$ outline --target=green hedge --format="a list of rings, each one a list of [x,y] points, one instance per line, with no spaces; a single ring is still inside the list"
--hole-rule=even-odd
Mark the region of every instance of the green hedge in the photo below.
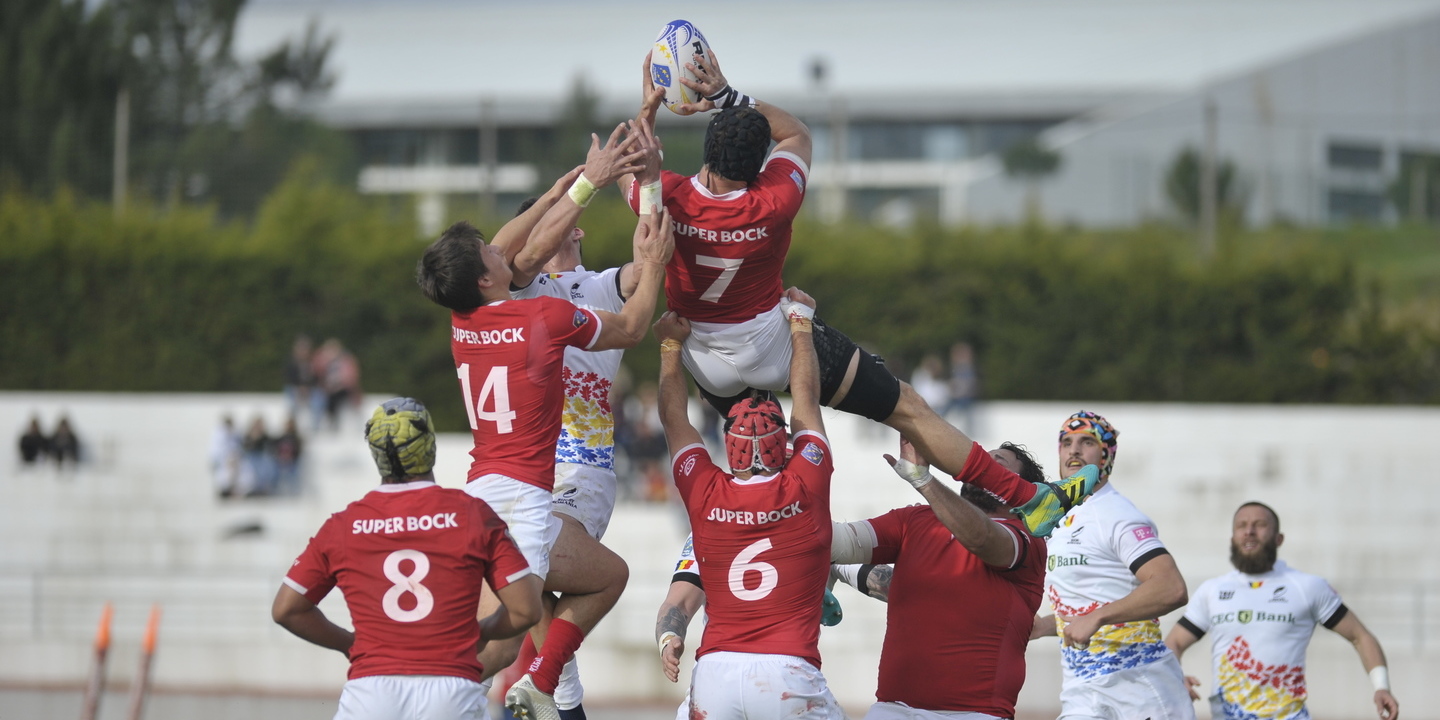
[[[1188,235],[1160,227],[1105,233],[1036,228],[895,231],[800,223],[785,276],[817,297],[822,317],[889,359],[899,371],[962,338],[976,345],[985,392],[991,398],[1260,402],[1440,403],[1440,340],[1433,283],[1411,282],[1399,297],[1365,258],[1385,257],[1389,268],[1434,267],[1440,250],[1405,233],[1276,230],[1231,238],[1213,261],[1197,261]],[[109,207],[61,194],[49,200],[13,193],[0,196],[0,388],[33,390],[254,391],[278,389],[289,344],[297,333],[340,338],[361,358],[366,388],[420,396],[435,410],[442,428],[460,429],[464,420],[448,348],[448,315],[419,296],[412,270],[425,241],[416,237],[410,215],[329,184],[302,166],[271,196],[250,225],[222,222],[210,210],[139,208],[116,217]],[[586,212],[586,264],[598,269],[627,260],[634,219],[611,189]],[[626,359],[638,379],[653,378],[657,361],[652,339]],[[501,221],[478,219],[489,235]]]

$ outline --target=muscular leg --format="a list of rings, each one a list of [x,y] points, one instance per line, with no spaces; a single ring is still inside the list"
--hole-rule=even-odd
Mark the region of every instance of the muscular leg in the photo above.
[[[588,634],[617,602],[628,580],[628,567],[624,560],[589,535],[579,521],[567,515],[560,515],[562,522],[561,534],[550,554],[550,571],[545,584],[546,590],[562,593],[554,609],[555,617],[573,623]]]

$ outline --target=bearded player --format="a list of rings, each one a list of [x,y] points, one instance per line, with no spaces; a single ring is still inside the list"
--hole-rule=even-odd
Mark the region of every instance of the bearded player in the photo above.
[[[1293,569],[1276,557],[1284,540],[1277,512],[1261,502],[1247,502],[1238,508],[1233,518],[1230,558],[1235,571],[1206,581],[1198,588],[1184,614],[1165,640],[1178,657],[1206,634],[1211,634],[1215,692],[1210,698],[1212,717],[1263,720],[1309,720],[1305,671],[1306,649],[1318,624],[1341,635],[1354,646],[1374,686],[1373,700],[1380,720],[1398,720],[1398,704],[1390,690],[1385,654],[1379,642],[1324,579]],[[1186,677],[1192,699],[1198,699],[1198,679]]]
[[[712,52],[707,56],[696,54],[687,66],[701,81],[680,80],[706,100],[676,105],[679,114],[718,111],[705,131],[703,168],[691,178],[665,170],[658,181],[630,181],[627,197],[637,211],[662,201],[673,217],[677,249],[667,267],[666,306],[690,322],[691,331],[681,348],[681,358],[708,402],[724,417],[733,403],[755,390],[784,391],[790,383],[790,338],[779,304],[783,296],[782,271],[791,240],[792,224],[804,198],[813,147],[807,126],[785,110],[739,93],[727,82]],[[1098,479],[1092,476],[1070,477],[1060,484],[1032,484],[994,463],[983,448],[939,416],[908,383],[899,381],[880,359],[817,318],[814,322],[814,345],[818,360],[821,404],[887,424],[915,443],[921,455],[955,479],[980,486],[1017,510],[1030,533],[1044,538],[1071,507],[1082,502]],[[651,123],[664,91],[650,85],[647,57],[644,75],[645,99],[636,120]]]
[[[344,653],[352,663],[335,718],[349,720],[413,717],[442,718],[487,718],[485,691],[476,654],[487,642],[520,635],[540,617],[539,589],[542,583],[508,535],[505,526],[487,504],[460,491],[437,486],[432,472],[436,440],[428,410],[412,398],[395,398],[379,407],[364,428],[381,479],[381,485],[327,520],[286,575],[271,608],[274,621],[304,640]],[[354,627],[353,633],[331,623],[316,605],[337,585],[342,589]],[[476,610],[483,581],[495,589],[501,603],[496,611],[476,623]]]
[[[674,247],[666,216],[653,214],[640,219],[633,248],[640,282],[620,313],[582,309],[564,299],[549,297],[513,300],[508,292],[513,273],[501,249],[484,242],[478,231],[467,223],[456,223],[424,251],[416,277],[426,297],[452,311],[452,349],[474,441],[466,492],[485,500],[505,522],[532,569],[546,580],[546,590],[562,593],[534,664],[506,695],[506,704],[520,717],[559,720],[553,696],[562,666],[571,659],[584,637],[615,604],[629,575],[624,563],[590,563],[556,542],[561,535],[561,521],[551,513],[555,455],[563,407],[562,361],[567,346],[598,350],[632,347],[642,339],[656,303],[664,265]],[[518,654],[519,642],[510,642],[500,655],[506,665]]]
[[[690,716],[709,720],[844,717],[821,673],[818,646],[822,595],[828,578],[831,535],[829,499],[833,455],[824,433],[819,404],[817,368],[812,341],[813,300],[794,288],[787,295],[786,317],[791,331],[793,457],[786,461],[786,430],[782,411],[775,401],[748,399],[735,403],[726,419],[726,451],[731,474],[715,466],[688,416],[686,385],[678,356],[689,324],[669,311],[654,326],[661,343],[660,414],[673,459],[673,476],[689,515],[700,576],[706,591],[707,624],[690,687]]]

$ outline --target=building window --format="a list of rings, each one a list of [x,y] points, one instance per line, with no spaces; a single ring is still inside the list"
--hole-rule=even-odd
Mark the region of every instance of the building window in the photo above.
[[[1331,169],[1340,170],[1378,172],[1382,169],[1383,161],[1383,150],[1378,146],[1372,146],[1352,144],[1332,143],[1328,146],[1327,163]]]
[[[1329,217],[1332,222],[1377,222],[1381,220],[1385,205],[1385,199],[1382,193],[1375,191],[1364,191],[1332,188],[1328,194]]]

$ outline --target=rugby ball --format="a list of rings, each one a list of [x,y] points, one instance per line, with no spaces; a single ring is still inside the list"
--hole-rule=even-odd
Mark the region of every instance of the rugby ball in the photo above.
[[[710,55],[709,46],[703,35],[691,22],[683,20],[674,20],[664,27],[655,41],[651,55],[650,75],[652,84],[665,90],[664,105],[674,113],[676,104],[698,102],[704,98],[680,82],[682,77],[698,82],[696,75],[685,68],[685,63],[693,63],[693,55],[698,54],[708,59]]]

